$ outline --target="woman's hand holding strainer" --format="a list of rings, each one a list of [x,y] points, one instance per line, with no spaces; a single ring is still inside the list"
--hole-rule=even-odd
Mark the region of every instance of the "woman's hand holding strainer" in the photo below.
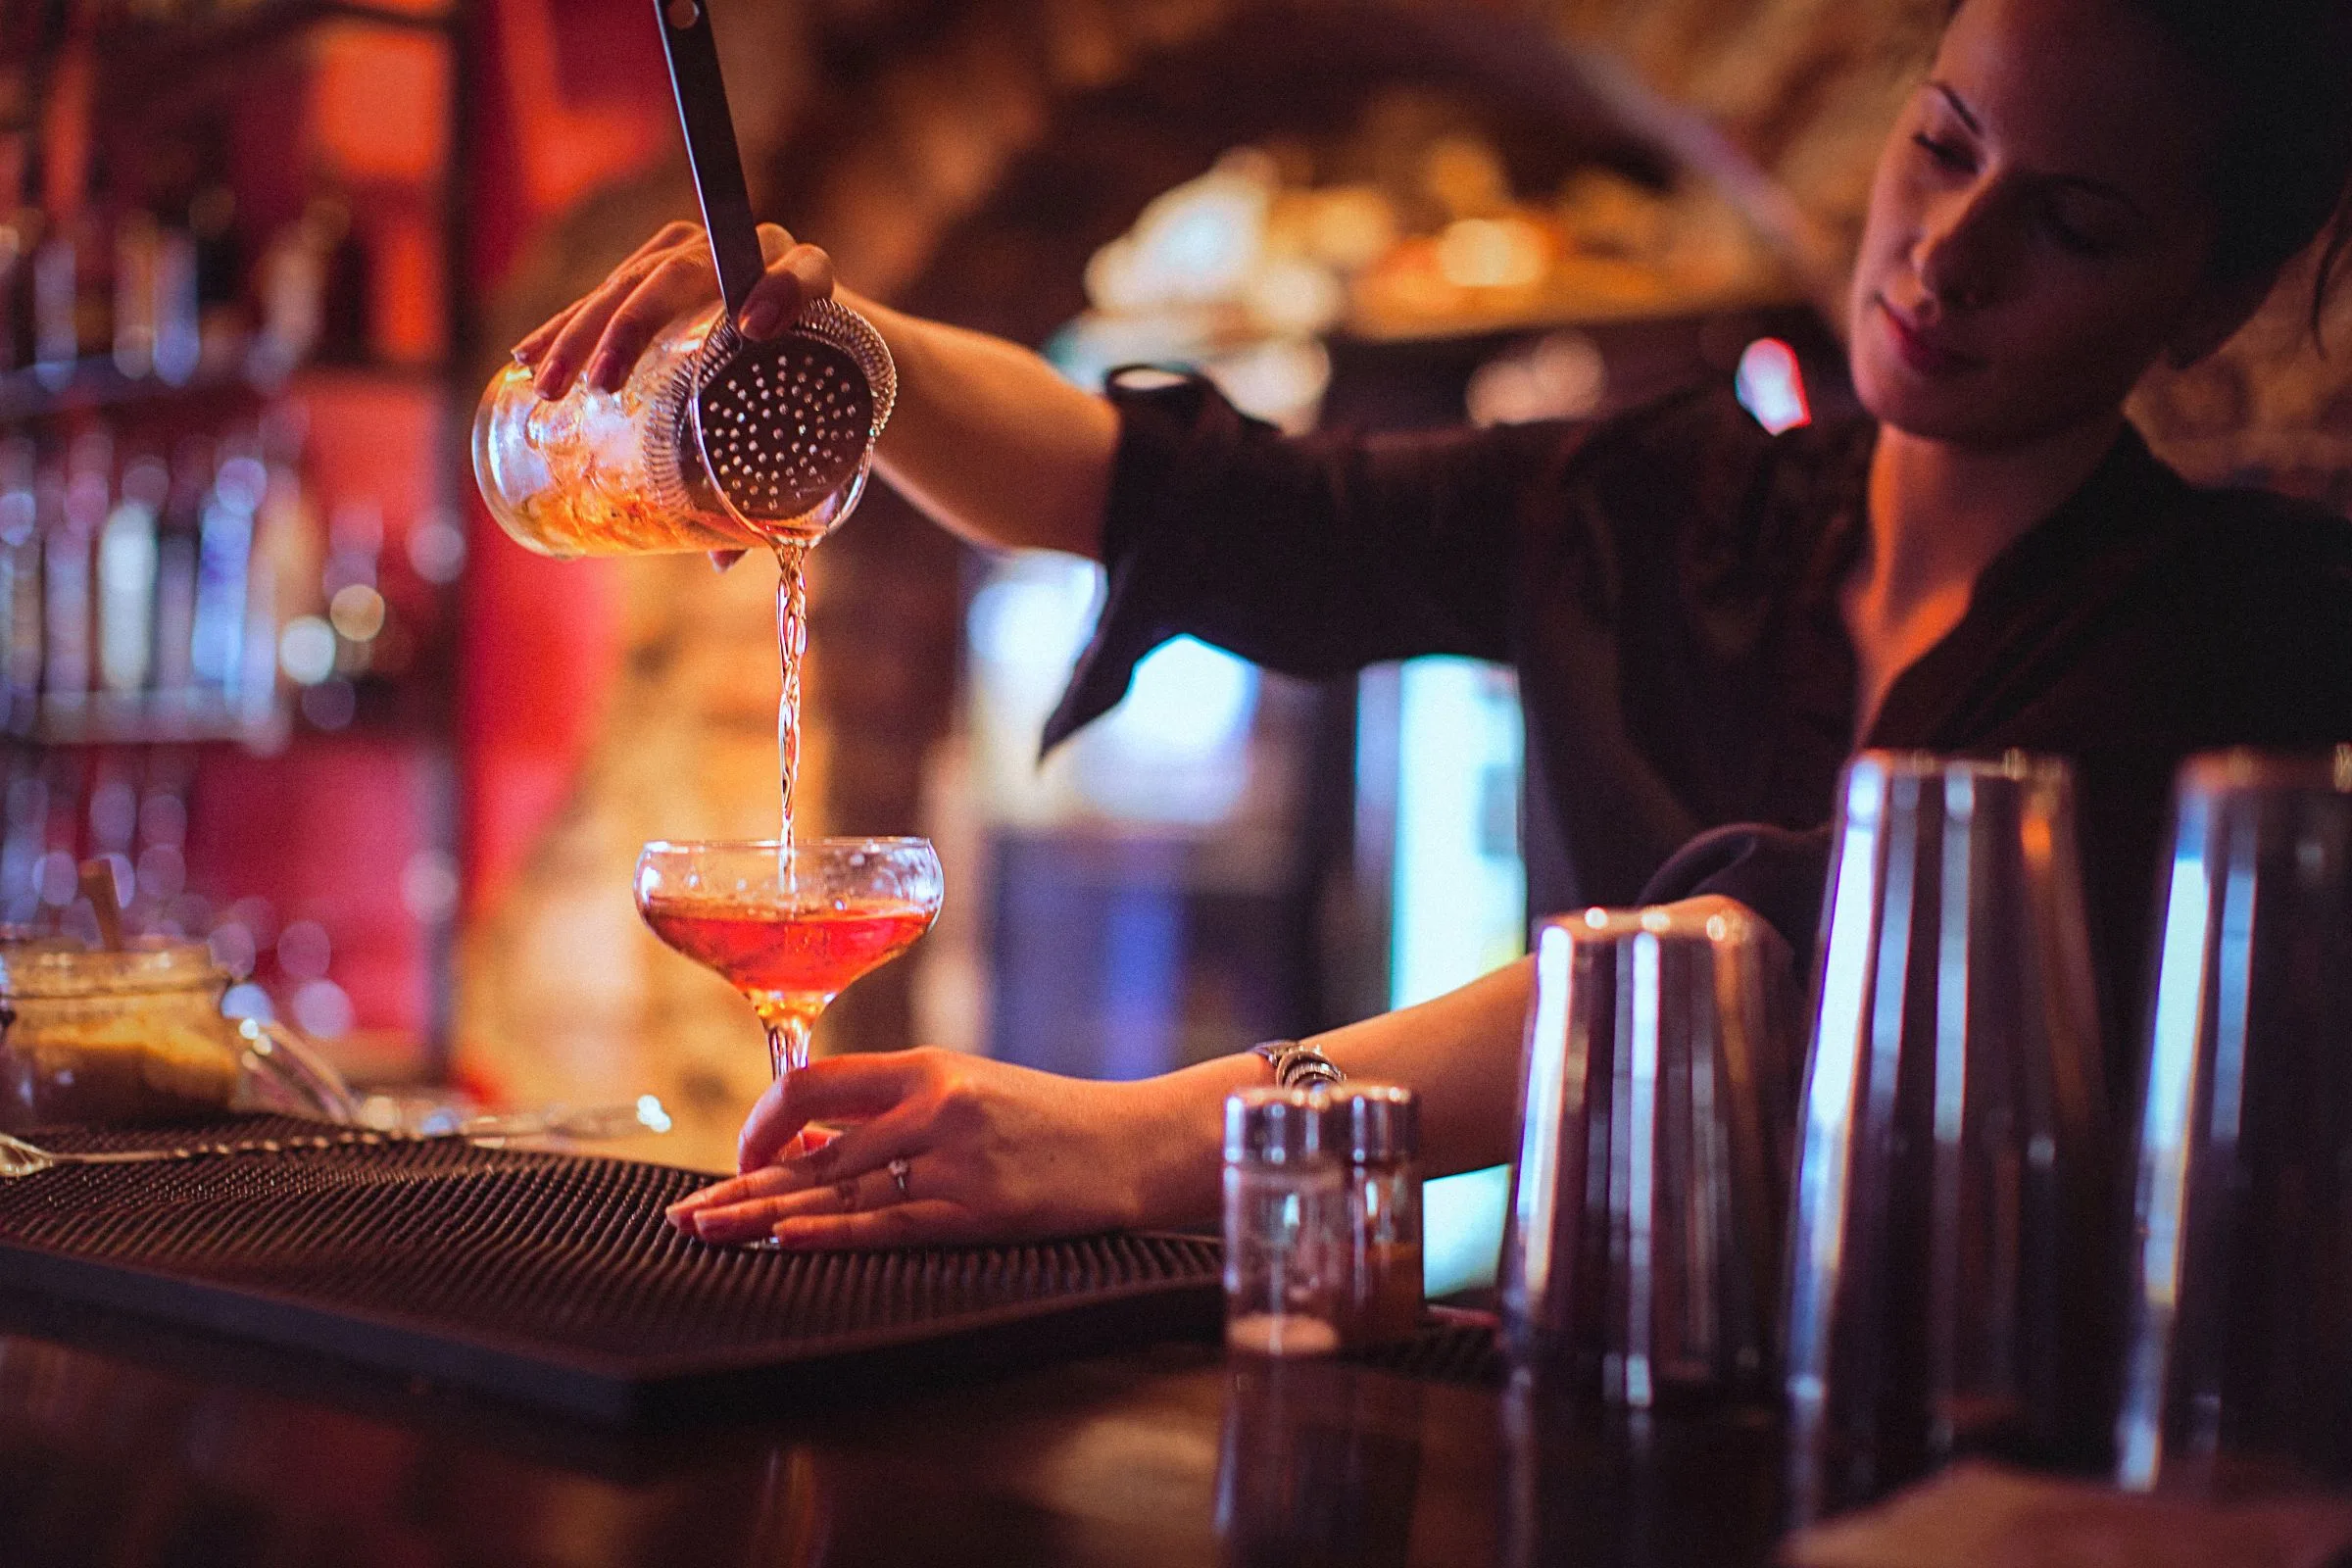
[[[531,332],[512,351],[518,362],[533,368],[541,397],[562,397],[584,370],[591,386],[614,392],[661,329],[683,313],[717,300],[718,286],[708,240],[701,226],[678,220],[664,226],[614,269],[599,286]],[[737,317],[737,327],[754,340],[770,337],[811,301],[832,297],[835,282],[831,260],[820,248],[796,242],[780,225],[761,224],[759,231],[767,269]]]

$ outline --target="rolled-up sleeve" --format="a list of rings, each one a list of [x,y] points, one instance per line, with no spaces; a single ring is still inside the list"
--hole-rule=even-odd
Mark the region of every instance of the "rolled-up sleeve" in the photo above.
[[[1241,414],[1204,379],[1155,374],[1149,385],[1138,375],[1114,376],[1109,394],[1122,421],[1102,540],[1108,586],[1096,627],[1043,738],[1049,748],[1118,704],[1141,659],[1171,638],[1188,634],[1276,670],[1311,678],[1337,674],[1386,660],[1445,653],[1506,661],[1512,657],[1510,599],[1514,535],[1531,481],[1555,461],[1574,426],[1544,425],[1367,437],[1340,431],[1294,438]]]

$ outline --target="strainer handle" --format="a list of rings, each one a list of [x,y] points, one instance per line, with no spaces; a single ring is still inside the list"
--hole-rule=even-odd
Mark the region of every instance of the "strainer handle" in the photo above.
[[[720,70],[706,0],[654,0],[691,166],[724,303],[730,316],[739,312],[765,267]]]

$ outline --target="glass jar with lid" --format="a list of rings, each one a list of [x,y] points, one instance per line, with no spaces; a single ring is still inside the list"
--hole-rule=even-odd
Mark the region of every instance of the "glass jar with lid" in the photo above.
[[[120,950],[95,950],[56,937],[0,940],[0,1132],[70,1123],[134,1123],[176,1119],[233,1108],[269,1109],[341,1120],[352,1119],[354,1102],[339,1075],[299,1036],[264,1020],[228,1018],[220,1008],[231,977],[200,943],[139,938]]]
[[[1326,1118],[1319,1091],[1261,1086],[1233,1093],[1225,1102],[1223,1183],[1224,1282],[1227,1305],[1227,1344],[1234,1351],[1278,1356],[1326,1354],[1339,1348],[1347,1254],[1341,1234],[1345,1210],[1343,1167],[1325,1144]]]
[[[1323,1143],[1345,1162],[1345,1244],[1347,1263],[1341,1321],[1342,1341],[1350,1346],[1368,1346],[1410,1339],[1420,1328],[1424,1307],[1422,1191],[1417,1161],[1419,1117],[1417,1098],[1405,1088],[1348,1083],[1323,1091],[1327,1122]]]

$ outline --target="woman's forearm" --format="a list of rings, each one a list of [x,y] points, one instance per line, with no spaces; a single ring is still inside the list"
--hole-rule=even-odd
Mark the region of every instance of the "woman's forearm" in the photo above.
[[[1533,960],[1523,959],[1432,1001],[1324,1033],[1311,1041],[1353,1080],[1397,1085],[1413,1090],[1421,1102],[1422,1170],[1433,1176],[1502,1163],[1514,1157],[1525,1016],[1532,990]],[[1217,1211],[1222,1102],[1232,1090],[1270,1082],[1268,1066],[1254,1054],[1241,1054],[1204,1062],[1130,1087],[1146,1107],[1137,1128],[1154,1152],[1144,1187],[1142,1224],[1207,1223]]]
[[[873,321],[891,348],[898,371],[897,403],[875,458],[888,482],[942,524],[977,543],[1000,548],[1047,548],[1096,558],[1119,426],[1108,402],[1073,386],[1036,354],[1003,339],[900,313],[841,290],[842,299]]]
[[[1423,1171],[1438,1176],[1501,1163],[1514,1157],[1526,1014],[1533,987],[1533,959],[1522,959],[1436,999],[1316,1036],[1312,1042],[1353,1080],[1399,1085],[1414,1091],[1420,1102]]]

